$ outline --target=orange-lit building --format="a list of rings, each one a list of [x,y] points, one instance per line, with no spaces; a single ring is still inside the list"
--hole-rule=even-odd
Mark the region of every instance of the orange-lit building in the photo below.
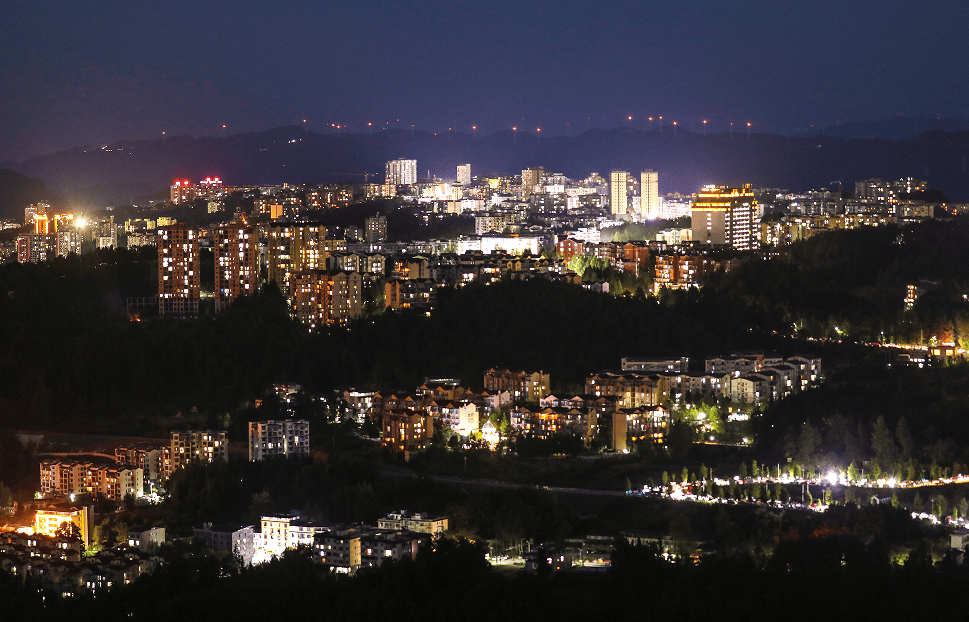
[[[691,208],[693,241],[702,244],[711,244],[728,245],[739,250],[756,250],[759,231],[755,230],[755,223],[757,215],[757,202],[749,185],[742,188],[732,188],[720,186],[707,185],[702,188]]]
[[[362,275],[357,272],[314,270],[305,270],[292,275],[290,289],[292,314],[301,322],[313,328],[336,323],[344,323],[362,315]]]
[[[514,401],[537,402],[550,393],[550,375],[542,371],[532,372],[489,369],[484,376],[484,387],[486,391],[498,392],[509,391]]]
[[[327,251],[326,228],[322,226],[281,222],[270,224],[267,234],[268,280],[275,281],[284,292],[289,292],[291,278],[296,273],[306,270],[322,269],[326,265]]]
[[[199,241],[197,232],[184,223],[180,223],[159,229],[158,240],[158,265],[159,273],[158,310],[160,315],[188,315],[197,314],[199,310],[200,288],[200,276]]]
[[[410,410],[395,410],[383,414],[382,425],[383,433],[382,444],[397,453],[407,453],[425,448],[433,437],[433,424],[430,415],[420,411]]]
[[[77,528],[82,542],[86,548],[91,545],[91,538],[94,525],[93,514],[94,506],[57,505],[37,510],[35,516],[34,532],[52,537],[56,535],[59,529],[73,525]]]
[[[386,307],[392,310],[411,308],[429,311],[436,304],[438,283],[433,279],[389,279],[385,285],[385,301]]]

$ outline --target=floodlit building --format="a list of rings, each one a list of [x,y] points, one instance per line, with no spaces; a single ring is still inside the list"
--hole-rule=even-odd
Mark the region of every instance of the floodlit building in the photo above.
[[[642,217],[649,219],[658,219],[660,216],[660,199],[658,191],[658,172],[649,169],[641,173],[641,182],[640,187],[641,199],[640,203]]]
[[[249,461],[260,461],[264,459],[277,456],[307,458],[310,452],[310,443],[309,422],[305,420],[269,420],[249,423]]]
[[[213,233],[214,258],[215,266],[215,309],[218,313],[240,297],[250,295],[258,290],[258,239],[253,230],[242,221],[216,228]]]
[[[400,159],[387,162],[385,168],[385,183],[395,185],[411,185],[417,183],[416,160]]]
[[[213,551],[238,555],[244,565],[252,565],[256,550],[256,540],[255,529],[253,525],[214,525],[210,523],[205,523],[200,527],[193,527],[194,537],[202,541]]]
[[[628,206],[628,172],[616,169],[610,172],[610,210],[612,215],[626,215]]]
[[[456,182],[465,187],[470,186],[471,182],[471,164],[463,164],[457,166]]]
[[[119,501],[129,494],[135,497],[144,496],[144,471],[140,468],[114,464],[101,464],[85,460],[49,460],[40,463],[40,491],[46,497],[73,494],[98,494],[115,501]]]
[[[159,272],[158,307],[160,315],[191,315],[199,313],[200,287],[200,255],[198,233],[184,222],[159,229],[158,238],[158,268]]]
[[[35,516],[34,532],[48,536],[54,537],[60,529],[71,529],[71,525],[77,529],[79,536],[85,547],[89,547],[94,526],[94,506],[90,505],[84,506],[75,506],[66,504],[37,509]]]
[[[693,241],[702,244],[713,244],[728,245],[739,250],[752,250],[756,248],[759,230],[755,229],[755,222],[757,215],[757,202],[749,184],[742,188],[707,185],[698,193],[691,209]]]

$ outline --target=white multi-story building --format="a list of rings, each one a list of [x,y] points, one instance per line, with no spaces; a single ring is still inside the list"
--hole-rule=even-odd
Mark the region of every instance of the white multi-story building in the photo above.
[[[387,162],[385,169],[385,183],[396,185],[411,185],[417,183],[416,160],[399,159]]]
[[[457,166],[457,183],[459,183],[466,187],[471,184],[471,164],[463,164]]]
[[[40,491],[46,497],[73,494],[100,494],[109,499],[117,501],[130,494],[136,497],[144,496],[144,473],[141,468],[112,464],[100,464],[88,461],[74,460],[64,461],[58,460],[40,462]]]
[[[641,197],[640,204],[642,216],[647,219],[656,219],[660,217],[660,201],[658,191],[658,172],[649,169],[641,173],[641,183],[640,187]]]
[[[610,173],[610,210],[613,215],[625,215],[627,212],[628,200],[627,196],[628,186],[628,172],[616,169]]]
[[[268,420],[249,423],[249,461],[258,461],[275,456],[294,457],[309,457],[310,443],[309,422],[305,420]]]

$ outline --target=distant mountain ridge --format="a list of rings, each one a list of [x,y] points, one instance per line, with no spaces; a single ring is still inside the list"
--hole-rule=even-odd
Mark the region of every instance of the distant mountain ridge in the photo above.
[[[823,128],[806,132],[802,131],[793,133],[794,136],[830,136],[843,138],[876,137],[895,141],[911,138],[927,132],[936,131],[956,132],[969,130],[969,120],[964,118],[918,117],[899,116],[889,119],[841,123]]]
[[[969,131],[933,131],[902,140],[824,136],[791,137],[743,132],[701,135],[669,126],[645,132],[634,129],[591,130],[576,136],[542,136],[522,131],[502,131],[484,136],[391,129],[369,134],[321,135],[296,126],[287,126],[221,138],[174,136],[156,140],[126,141],[96,148],[76,148],[26,160],[14,166],[19,173],[43,179],[51,189],[79,208],[131,202],[132,198],[159,192],[177,178],[221,177],[227,185],[325,183],[343,180],[362,181],[367,172],[371,181],[382,181],[385,161],[397,158],[416,159],[419,177],[429,174],[453,181],[458,164],[471,163],[472,175],[513,174],[536,165],[580,179],[595,171],[605,176],[616,167],[636,174],[649,168],[659,171],[660,192],[693,192],[706,183],[784,188],[796,191],[824,187],[839,181],[849,190],[854,182],[872,177],[895,178],[910,176],[921,178],[953,200],[969,201]]]
[[[9,169],[0,169],[0,218],[14,219],[22,222],[24,217],[24,208],[31,204],[41,202],[48,202],[55,208],[59,207],[64,203],[62,198],[47,188],[44,182],[40,179],[27,177]]]

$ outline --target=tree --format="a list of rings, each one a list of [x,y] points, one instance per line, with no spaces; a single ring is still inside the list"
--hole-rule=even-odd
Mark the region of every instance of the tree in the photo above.
[[[894,435],[888,427],[882,414],[876,420],[872,428],[872,448],[875,454],[877,460],[882,467],[889,470],[893,470],[898,461],[899,451],[894,439]]]
[[[847,471],[847,476],[850,481],[856,481],[860,479],[860,472],[854,460],[850,464]]]
[[[0,482],[0,507],[9,507],[13,505],[13,497],[11,489],[2,482]]]
[[[799,462],[808,463],[813,462],[817,450],[821,443],[821,436],[818,430],[808,422],[802,426],[797,447],[797,453],[796,458]]]
[[[674,553],[680,560],[684,560],[691,556],[696,549],[697,545],[697,540],[689,520],[683,513],[677,513],[670,522],[670,536],[674,543]]]
[[[897,437],[902,459],[907,460],[914,457],[915,449],[915,443],[911,431],[906,419],[903,415],[896,426],[896,437]]]

